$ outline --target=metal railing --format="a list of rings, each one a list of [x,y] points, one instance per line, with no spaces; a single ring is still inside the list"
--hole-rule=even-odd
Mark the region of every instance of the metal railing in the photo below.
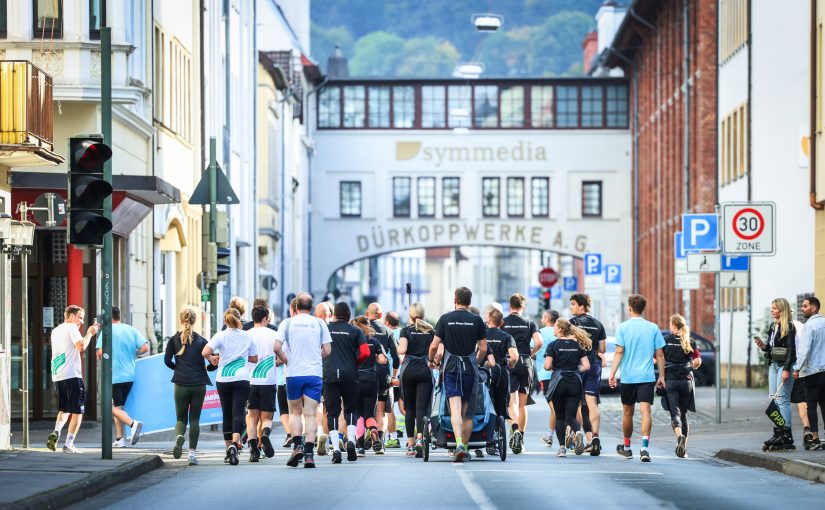
[[[29,61],[15,60],[2,60],[0,64],[0,144],[21,145],[32,145],[53,150],[53,81],[51,76]]]

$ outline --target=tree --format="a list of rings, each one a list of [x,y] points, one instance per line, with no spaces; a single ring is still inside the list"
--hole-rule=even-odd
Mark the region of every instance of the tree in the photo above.
[[[311,23],[311,56],[320,64],[323,69],[326,69],[328,59],[333,53],[336,45],[340,45],[342,53],[346,56],[351,55],[353,46],[353,37],[349,30],[343,26],[337,26],[329,28],[325,28],[314,23]]]
[[[349,63],[349,71],[352,76],[367,76],[380,77],[393,75],[404,47],[405,41],[397,35],[382,31],[378,31],[363,36],[354,44],[354,51]]]
[[[396,70],[395,76],[412,77],[420,78],[425,77],[445,77],[451,75],[459,59],[459,54],[455,47],[447,41],[441,41],[434,37],[427,37],[410,39],[404,44]]]

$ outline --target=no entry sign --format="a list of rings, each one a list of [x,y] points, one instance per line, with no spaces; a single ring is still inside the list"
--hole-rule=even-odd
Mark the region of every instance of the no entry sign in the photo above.
[[[774,226],[775,214],[775,205],[770,202],[751,202],[749,203],[728,203],[722,204],[722,214],[724,243],[723,247],[725,254],[740,254],[769,256],[775,254],[775,230]]]
[[[558,281],[558,273],[554,269],[550,268],[545,268],[540,271],[539,276],[539,282],[542,287],[550,288],[554,286]]]

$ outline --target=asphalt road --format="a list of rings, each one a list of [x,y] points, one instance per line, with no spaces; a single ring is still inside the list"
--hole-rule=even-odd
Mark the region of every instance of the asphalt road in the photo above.
[[[316,470],[286,468],[287,449],[278,450],[275,457],[254,465],[247,462],[246,451],[239,466],[225,466],[220,443],[202,444],[201,465],[187,468],[184,461],[167,460],[166,467],[89,499],[73,508],[182,508],[255,508],[265,502],[293,508],[467,508],[578,508],[595,505],[601,508],[780,508],[792,502],[795,508],[819,508],[825,496],[825,485],[813,484],[765,470],[746,468],[716,460],[698,452],[683,460],[674,457],[672,436],[654,438],[651,447],[652,463],[643,465],[638,458],[639,440],[634,437],[632,461],[617,457],[614,446],[619,442],[618,407],[611,396],[606,398],[602,437],[605,448],[601,457],[567,455],[566,459],[555,457],[557,445],[548,450],[538,440],[546,427],[547,412],[544,406],[532,406],[524,454],[508,456],[506,463],[490,456],[454,467],[443,450],[434,451],[429,462],[405,457],[402,450],[390,450],[383,457],[370,453],[356,462],[331,465],[329,456],[316,458]]]

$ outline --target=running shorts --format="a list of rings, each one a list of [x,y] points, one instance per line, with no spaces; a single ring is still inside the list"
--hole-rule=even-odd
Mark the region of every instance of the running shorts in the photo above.
[[[530,390],[532,382],[532,370],[525,363],[518,363],[516,366],[509,370],[510,380],[510,391],[514,392],[518,391],[519,393],[528,394]]]
[[[628,384],[624,383],[620,384],[620,391],[621,401],[623,405],[633,405],[644,402],[653,404],[655,391],[655,383],[651,382],[647,383]]]
[[[58,397],[58,411],[73,414],[84,414],[85,410],[85,387],[82,378],[71,378],[56,382]]]
[[[276,389],[276,385],[251,385],[248,400],[248,409],[274,413],[275,411]]]
[[[125,382],[123,383],[117,383],[112,385],[112,398],[113,406],[118,407],[124,406],[133,385],[133,382]]]
[[[287,399],[291,401],[298,400],[305,396],[320,403],[323,385],[322,378],[317,376],[296,376],[286,378],[286,387]]]
[[[800,379],[795,379],[797,380],[793,380],[793,385],[791,394],[790,398],[790,402],[795,404],[807,402],[807,393],[804,382]],[[786,384],[792,381],[790,377]]]
[[[279,414],[282,415],[289,415],[288,403],[285,385],[278,385],[277,390],[277,398]]]
[[[401,387],[399,386],[394,386],[393,388],[392,386],[393,401],[396,402],[402,400],[401,393]]]
[[[444,382],[446,397],[448,398],[457,396],[461,396],[463,400],[469,400],[473,389],[473,385],[475,377],[475,373],[465,373],[461,374],[453,373],[444,373]]]
[[[584,389],[586,395],[595,396],[598,400],[600,393],[602,371],[601,360],[597,356],[597,362],[592,363],[589,370],[583,374],[582,380]]]

